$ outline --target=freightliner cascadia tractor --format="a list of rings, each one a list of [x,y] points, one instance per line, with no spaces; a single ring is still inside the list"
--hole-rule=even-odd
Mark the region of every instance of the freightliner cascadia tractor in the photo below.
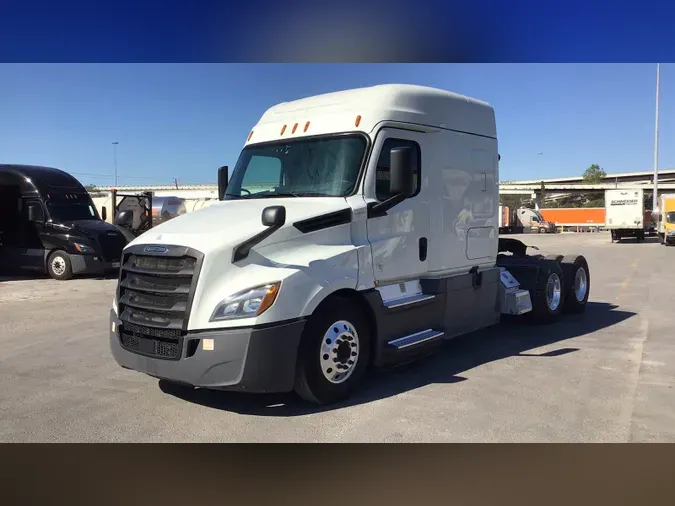
[[[553,323],[564,313],[583,313],[589,296],[590,276],[587,262],[582,255],[529,255],[522,241],[498,238],[499,162],[495,115],[490,104],[445,91],[412,85],[383,85],[316,96],[271,107],[251,131],[231,175],[225,166],[218,171],[220,201],[203,210],[179,216],[146,232],[124,248],[118,286],[110,316],[110,347],[120,366],[188,387],[253,392],[297,392],[303,399],[320,404],[334,403],[354,393],[370,368],[387,367],[429,354],[445,340],[499,323],[501,315],[519,316],[541,323]]]

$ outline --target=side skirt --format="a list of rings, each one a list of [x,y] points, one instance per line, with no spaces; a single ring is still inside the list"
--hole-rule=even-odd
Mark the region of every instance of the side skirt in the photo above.
[[[363,292],[376,319],[377,333],[374,354],[375,367],[384,367],[410,361],[432,353],[443,341],[497,324],[500,316],[499,299],[500,269],[496,267],[479,271],[473,269],[467,273],[444,278],[426,278],[387,285]]]

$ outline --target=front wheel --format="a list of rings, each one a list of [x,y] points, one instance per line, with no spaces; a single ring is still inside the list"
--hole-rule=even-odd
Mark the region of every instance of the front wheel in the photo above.
[[[56,251],[49,256],[47,267],[48,273],[54,280],[70,280],[73,276],[72,265],[68,254],[62,251]]]
[[[355,391],[365,375],[369,363],[371,334],[367,318],[359,307],[345,299],[335,298],[321,306],[310,318],[304,330],[300,345],[295,385],[295,390],[298,395],[307,401],[319,404],[330,404],[347,398]]]

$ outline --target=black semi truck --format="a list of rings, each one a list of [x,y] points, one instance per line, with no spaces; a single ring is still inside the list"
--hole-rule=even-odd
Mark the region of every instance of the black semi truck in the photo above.
[[[88,192],[76,178],[59,169],[41,166],[0,164],[0,268],[7,273],[30,271],[45,273],[58,280],[67,280],[78,274],[102,274],[119,269],[122,250],[128,241],[115,226],[106,222],[106,216],[100,217]]]

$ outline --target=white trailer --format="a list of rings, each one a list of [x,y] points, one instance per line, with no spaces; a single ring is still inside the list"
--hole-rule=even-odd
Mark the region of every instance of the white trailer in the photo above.
[[[605,206],[606,212],[605,225],[605,229],[610,231],[612,242],[619,241],[625,237],[635,237],[638,242],[643,241],[646,233],[644,197],[644,189],[614,189],[605,191]]]
[[[263,392],[295,391],[307,401],[329,404],[352,394],[370,367],[382,367],[426,355],[445,340],[499,323],[501,314],[523,315],[541,323],[555,322],[564,312],[583,313],[589,296],[590,278],[587,261],[582,255],[528,256],[524,244],[514,239],[498,239],[498,153],[494,110],[489,104],[445,91],[410,85],[385,85],[321,95],[271,107],[250,133],[230,178],[227,166],[218,169],[219,201],[200,211],[179,216],[146,232],[126,247],[110,318],[110,347],[119,365],[168,381],[201,388]]]

